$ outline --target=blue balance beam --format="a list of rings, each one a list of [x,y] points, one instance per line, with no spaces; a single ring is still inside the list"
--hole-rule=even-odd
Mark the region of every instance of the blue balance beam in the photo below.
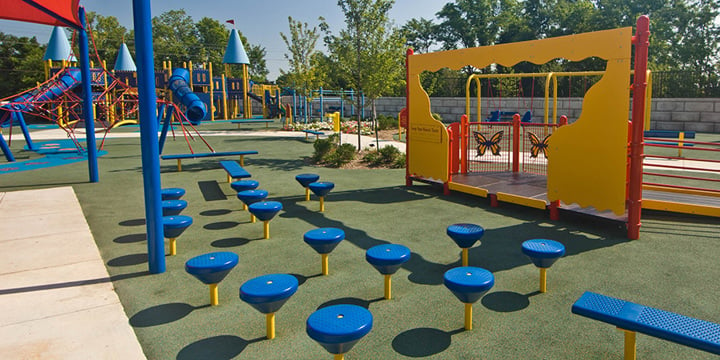
[[[232,120],[231,123],[236,124],[237,124],[238,128],[240,128],[241,124],[258,123],[265,123],[267,128],[269,127],[269,123],[273,123],[275,121],[272,119],[240,119],[236,120]]]
[[[303,130],[301,131],[305,133],[305,137],[306,141],[308,139],[308,135],[311,134],[316,135],[316,139],[318,139],[320,135],[325,135],[324,132],[317,131],[313,130]]]
[[[178,171],[182,171],[182,167],[181,163],[182,159],[190,159],[210,157],[216,157],[233,156],[240,155],[240,165],[244,167],[244,155],[254,155],[258,154],[258,151],[229,151],[227,152],[218,152],[204,153],[182,154],[175,154],[161,155],[161,159],[166,160],[177,159],[177,167]]]
[[[662,310],[591,292],[586,292],[572,305],[572,313],[608,323],[626,331],[625,342],[625,359],[635,359],[635,331],[648,335],[712,353],[720,356],[720,324],[713,323]]]
[[[696,135],[695,131],[684,131],[662,130],[648,130],[643,132],[645,137],[663,138],[667,138],[678,139],[681,133],[683,133],[685,139],[694,139]]]
[[[251,177],[251,174],[243,168],[237,161],[231,160],[223,160],[219,163],[227,173],[227,177],[228,183],[232,183],[236,179],[247,178]]]

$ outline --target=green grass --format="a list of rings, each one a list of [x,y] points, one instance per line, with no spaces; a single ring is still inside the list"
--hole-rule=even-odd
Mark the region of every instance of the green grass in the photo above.
[[[186,188],[189,207],[182,213],[194,217],[194,223],[178,240],[178,255],[166,258],[167,272],[150,276],[147,271],[142,176],[139,139],[109,139],[105,148],[109,153],[99,159],[100,183],[88,184],[86,163],[0,176],[0,191],[71,185],[75,190],[114,285],[148,359],[328,359],[332,356],[305,334],[305,320],[317,307],[342,301],[368,306],[374,317],[374,329],[347,354],[346,359],[601,359],[622,357],[622,334],[612,326],[571,314],[570,306],[584,291],[589,290],[719,323],[717,295],[720,291],[720,266],[716,258],[720,229],[717,219],[645,211],[640,240],[626,241],[624,225],[565,213],[559,222],[549,221],[546,212],[505,204],[493,209],[486,199],[455,193],[444,197],[440,189],[424,184],[404,187],[404,169],[332,169],[307,166],[305,159],[313,153],[312,143],[299,139],[248,137],[206,137],[217,151],[258,150],[260,155],[246,157],[246,168],[270,194],[269,198],[283,203],[284,209],[270,224],[271,239],[263,240],[262,223],[251,224],[214,158],[183,161],[184,172],[175,172],[175,161],[161,161],[162,186]],[[493,271],[496,281],[494,289],[474,306],[474,330],[463,332],[463,307],[442,284],[442,273],[459,264],[460,251],[445,233],[446,226],[460,222],[480,223],[487,231],[481,243],[470,250],[470,264]],[[268,273],[292,273],[300,279],[300,289],[277,314],[277,339],[265,341],[265,317],[238,298],[238,289],[244,281]],[[237,252],[241,262],[220,285],[220,306],[209,307],[208,288],[184,271],[184,263],[193,256],[214,251]],[[393,276],[393,300],[383,301],[382,276],[364,261],[364,252],[371,246],[390,242],[409,246],[413,258]],[[538,270],[520,253],[521,242],[533,238],[550,238],[564,243],[568,253],[548,271],[549,293],[537,294]],[[320,276],[320,256],[302,241],[303,233],[319,227],[342,227],[348,236],[330,256],[330,276]],[[710,359],[709,354],[639,334],[638,356],[647,359]],[[294,175],[311,172],[337,185],[327,198],[325,213],[319,213],[317,198],[307,203]],[[168,141],[165,153],[189,152],[183,140]],[[13,150],[23,157],[21,141],[13,142]]]

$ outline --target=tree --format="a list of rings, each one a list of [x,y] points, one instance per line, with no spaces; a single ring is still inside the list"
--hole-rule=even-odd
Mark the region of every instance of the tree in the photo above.
[[[155,62],[156,68],[160,68],[163,61],[168,60],[173,62],[174,66],[182,66],[182,63],[198,59],[195,55],[202,52],[202,47],[199,41],[200,37],[194,22],[191,17],[187,15],[184,9],[178,10],[171,10],[152,18]]]
[[[401,29],[403,35],[406,39],[406,45],[412,48],[417,53],[428,53],[431,47],[436,44],[436,38],[438,34],[435,24],[430,20],[424,18],[416,19],[413,18],[406,23]]]
[[[438,40],[442,43],[445,50],[455,49],[459,47],[465,48],[490,45],[494,44],[500,30],[499,18],[498,17],[501,11],[500,2],[491,0],[457,0],[453,3],[446,3],[443,7],[436,15],[441,21],[437,28],[437,32]]]
[[[313,61],[313,57],[317,54],[316,45],[320,35],[317,27],[310,28],[308,24],[295,20],[289,15],[288,22],[290,31],[289,36],[281,32],[280,35],[290,52],[283,55],[288,60],[290,69],[287,71],[280,69],[281,74],[287,75],[285,81],[303,96],[311,96],[311,91],[315,88],[319,87],[321,83],[319,74]],[[321,17],[320,22],[325,21]]]
[[[0,98],[6,97],[35,86],[37,82],[43,81],[44,74],[42,58],[44,54],[46,46],[40,45],[35,37],[18,37],[0,32]]]
[[[229,37],[229,33],[223,24],[216,20],[208,17],[203,17],[196,25],[200,42],[203,46],[203,50],[201,54],[197,54],[202,58],[202,62],[211,62],[217,66],[221,66],[224,55],[226,45]]]
[[[103,16],[93,12],[87,12],[87,23],[90,28],[95,47],[100,61],[105,60],[109,69],[113,69],[116,58],[121,45],[126,39],[133,40],[134,38],[129,38],[127,29],[120,25],[116,17],[112,16]],[[92,48],[93,43],[90,43],[91,59],[95,56]]]
[[[335,36],[326,36],[325,40],[333,58],[350,83],[358,92],[362,92],[371,102],[373,118],[376,119],[375,100],[389,91],[395,86],[404,86],[403,76],[404,72],[404,42],[399,29],[393,27],[390,22],[388,13],[394,4],[394,0],[339,0],[338,4],[341,8],[345,16],[346,28],[342,30]],[[360,144],[360,137],[361,115],[358,111],[358,144]],[[357,98],[357,108],[361,109],[361,97]]]

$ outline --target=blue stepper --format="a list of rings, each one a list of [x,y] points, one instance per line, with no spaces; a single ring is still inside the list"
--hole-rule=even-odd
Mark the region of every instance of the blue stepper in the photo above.
[[[464,223],[449,225],[446,232],[456,243],[460,248],[471,248],[477,241],[481,239],[484,234],[484,228],[480,225]]]
[[[187,261],[185,265],[186,272],[192,275],[205,284],[216,284],[223,280],[228,273],[238,264],[238,255],[232,252],[215,252],[201,255],[192,258]]]
[[[168,216],[179,215],[188,205],[187,201],[183,200],[166,200],[161,202],[162,210],[162,216]]]
[[[173,159],[189,159],[193,158],[216,157],[228,156],[241,155],[254,155],[258,154],[258,151],[230,151],[228,152],[218,152],[206,153],[184,154],[173,154],[163,155],[160,157],[164,160]]]
[[[313,193],[317,196],[324,196],[328,194],[334,187],[334,183],[330,182],[327,182],[322,181],[318,182],[314,182],[309,184],[308,186]]]
[[[237,192],[239,192],[247,190],[253,190],[257,188],[259,186],[259,182],[254,180],[238,180],[240,181],[235,181],[230,184],[231,188],[232,188]]]
[[[320,344],[329,352],[333,354],[343,354],[347,352],[363,337],[371,331],[373,323],[373,318],[371,312],[365,308],[360,306],[347,304],[339,304],[326,307],[318,310],[309,316],[306,323],[306,331],[309,336]]]
[[[244,191],[238,192],[237,196],[241,201],[247,205],[249,205],[267,198],[268,194],[267,190],[246,190]]]
[[[301,184],[301,186],[307,188],[310,183],[316,182],[319,180],[320,176],[316,174],[300,174],[295,176],[296,181]]]
[[[299,284],[297,278],[291,275],[285,274],[270,274],[257,277],[247,281],[240,287],[240,299],[249,304],[262,313],[273,313],[279,310],[290,297],[296,293]]]
[[[182,215],[178,215],[174,216],[163,216],[162,220],[163,224],[164,238],[176,238],[180,235],[193,223],[193,219],[191,217]]]
[[[565,254],[565,248],[563,244],[554,240],[542,239],[531,239],[533,240],[528,240],[522,243],[522,252],[531,259],[531,260],[538,268],[548,268],[561,257]]]
[[[333,251],[336,246],[345,238],[345,234],[343,230],[335,228],[319,228],[317,229],[311,230],[305,233],[303,237],[304,241],[320,254],[327,254]]]
[[[494,286],[494,276],[490,271],[476,267],[458,267],[447,271],[444,275],[444,284],[462,303],[473,303],[477,301],[488,291]]]
[[[281,203],[276,201],[260,201],[249,205],[248,210],[257,218],[262,221],[268,221],[272,219],[283,207]]]
[[[302,132],[315,135],[324,135],[324,132],[317,131],[313,130],[302,130]]]
[[[163,201],[166,200],[178,200],[183,196],[184,196],[186,192],[184,189],[180,188],[164,188],[162,189],[161,190],[161,198]]]
[[[398,270],[400,266],[409,260],[411,256],[411,252],[406,246],[395,244],[384,244],[372,247],[366,251],[366,261],[375,267],[382,275],[392,275]]]
[[[251,177],[251,174],[244,169],[240,165],[237,161],[231,160],[223,160],[219,163],[232,178],[246,178]]]
[[[572,313],[608,323],[626,330],[638,332],[716,354],[720,355],[720,324],[713,323],[662,310],[591,292],[586,292],[572,305]]]

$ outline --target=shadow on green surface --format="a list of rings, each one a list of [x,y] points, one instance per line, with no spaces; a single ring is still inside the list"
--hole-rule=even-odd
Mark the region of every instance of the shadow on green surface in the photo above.
[[[399,354],[410,357],[425,357],[441,353],[449,347],[452,341],[452,335],[463,332],[465,328],[461,328],[448,332],[433,328],[415,328],[401,333],[394,338],[392,342],[393,349]]]
[[[250,340],[246,340],[237,336],[231,335],[220,335],[197,341],[186,346],[177,355],[176,360],[187,360],[208,359],[219,360],[232,359],[239,355],[249,344],[267,339],[263,337]]]

